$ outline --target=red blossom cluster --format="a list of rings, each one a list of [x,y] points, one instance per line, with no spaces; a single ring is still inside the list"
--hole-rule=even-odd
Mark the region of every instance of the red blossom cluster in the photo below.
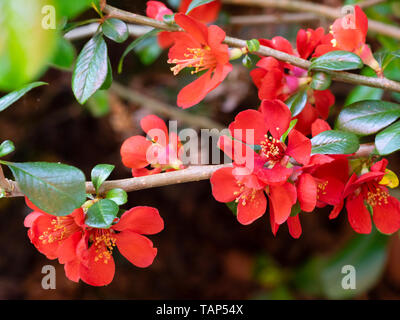
[[[80,280],[92,286],[103,286],[108,284],[112,281],[115,271],[115,266],[112,254],[114,247],[117,247],[121,254],[137,267],[145,268],[152,264],[158,250],[153,247],[153,243],[143,235],[150,235],[158,233],[164,229],[164,223],[157,209],[150,207],[135,207],[127,211],[115,221],[111,228],[105,229],[93,228],[85,225],[85,211],[81,208],[77,209],[68,216],[57,217],[44,212],[38,208],[26,197],[26,204],[34,211],[26,217],[24,224],[29,228],[28,233],[29,238],[36,248],[49,259],[57,259],[64,267],[66,275],[69,279],[76,282]]]

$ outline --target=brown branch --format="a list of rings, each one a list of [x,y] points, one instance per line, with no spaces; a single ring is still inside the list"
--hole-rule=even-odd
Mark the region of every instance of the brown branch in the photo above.
[[[323,16],[332,19],[336,19],[341,17],[342,15],[340,8],[335,8],[311,2],[294,0],[222,0],[223,3],[228,4],[251,6],[267,7],[271,7],[286,10],[299,12],[308,12],[313,13],[319,16]],[[369,31],[375,32],[384,35],[389,36],[396,39],[400,39],[400,28],[395,26],[379,22],[375,20],[369,19]]]
[[[293,14],[285,14],[263,15],[251,15],[237,16],[233,16],[229,19],[229,23],[233,25],[257,25],[267,24],[290,23],[296,23],[307,22],[311,20],[319,20],[320,18],[316,15],[312,13],[295,13]]]
[[[383,3],[384,3],[388,0],[366,0],[356,4],[361,8],[364,9]]]
[[[346,72],[328,71],[324,71],[331,75],[333,80],[358,85],[363,85],[400,92],[400,83],[386,78],[374,78]],[[166,23],[143,16],[129,12],[107,5],[105,8],[105,12],[111,16],[127,22],[145,25],[168,31],[180,31],[179,27],[166,24]],[[308,69],[310,65],[310,61],[264,46],[260,46],[260,48],[256,53],[265,56],[270,56],[282,61],[284,61],[304,69]],[[230,37],[226,37],[224,42],[232,47],[242,48],[248,46],[245,40]],[[283,4],[287,2],[286,0],[282,0]],[[256,1],[254,0],[245,0],[248,1]]]

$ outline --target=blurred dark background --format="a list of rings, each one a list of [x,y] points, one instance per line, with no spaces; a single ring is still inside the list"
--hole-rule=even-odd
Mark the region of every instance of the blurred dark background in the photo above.
[[[303,233],[299,240],[291,239],[285,224],[274,238],[271,232],[267,215],[248,226],[241,226],[227,207],[213,199],[209,182],[203,181],[130,193],[126,208],[141,205],[157,207],[165,221],[165,231],[150,237],[158,249],[158,255],[153,265],[145,269],[135,268],[115,250],[116,270],[114,281],[107,287],[95,288],[82,283],[71,282],[65,276],[62,265],[48,260],[35,249],[28,239],[23,221],[29,210],[22,199],[1,199],[0,204],[0,299],[264,299],[329,298],[330,296],[318,289],[322,267],[308,267],[316,258],[329,259],[341,252],[355,235],[349,226],[344,212],[334,221],[328,220],[329,208],[309,214],[301,214]],[[109,179],[130,178],[130,171],[121,164],[119,150],[122,143],[129,136],[142,133],[139,124],[139,119],[150,112],[145,106],[129,103],[110,91],[106,110],[102,116],[92,110],[101,107],[79,106],[71,91],[71,73],[52,68],[41,78],[51,85],[32,91],[11,108],[0,114],[0,141],[10,139],[16,144],[16,152],[6,158],[11,161],[58,161],[80,167],[89,178],[91,169],[98,163],[114,164],[117,168]],[[123,75],[114,74],[114,79],[135,91],[175,106],[176,93],[183,84],[169,72],[164,52],[151,66],[144,65],[138,54],[130,54],[126,60]],[[204,115],[226,126],[238,111],[258,105],[257,93],[244,66],[237,64],[235,70],[218,90],[202,104],[187,111],[196,115]],[[382,263],[371,277],[375,277],[370,286],[351,297],[365,299],[400,299],[400,242],[397,234],[384,243]],[[236,25],[224,27],[228,34],[245,38],[284,36],[293,40],[300,27],[328,26],[330,22],[322,20],[302,24],[253,26],[245,27]],[[41,286],[41,268],[49,263],[57,269],[57,290],[43,290]],[[277,10],[228,6],[223,6],[223,15],[275,14]],[[337,99],[331,115],[333,119],[344,103],[346,97],[352,88],[348,85],[336,83],[331,87]],[[145,13],[145,1],[110,1],[111,5],[141,14]],[[108,41],[111,62],[115,71],[121,55],[130,41],[121,45]],[[399,164],[398,156],[391,157],[391,169],[398,173]],[[298,276],[305,272],[312,276],[305,285]],[[340,6],[342,1],[318,1],[333,6]],[[76,20],[94,17],[94,12],[89,11]],[[73,42],[79,51],[86,39]],[[380,44],[370,38],[372,46],[379,48]],[[391,99],[386,93],[384,98]]]

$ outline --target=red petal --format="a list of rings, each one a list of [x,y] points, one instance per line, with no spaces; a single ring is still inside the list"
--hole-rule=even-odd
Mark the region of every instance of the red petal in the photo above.
[[[343,200],[337,205],[335,205],[331,212],[329,216],[329,219],[335,219],[339,214],[342,210],[344,205],[344,201]]]
[[[291,113],[287,105],[279,100],[275,99],[276,100],[263,100],[260,107],[260,111],[264,114],[265,118],[265,122],[266,126],[274,138],[279,139],[282,135],[289,127],[291,119]]]
[[[292,168],[286,168],[279,164],[276,164],[273,168],[269,169],[270,168],[263,168],[255,171],[255,173],[259,179],[268,185],[277,185],[281,184],[287,180],[290,176],[292,174],[293,170]]]
[[[305,165],[309,162],[311,154],[312,145],[310,140],[301,133],[295,129],[292,129],[289,134],[288,140],[288,144],[287,148],[286,153],[292,157],[298,162]]]
[[[204,74],[186,86],[179,92],[177,100],[177,105],[185,109],[193,106],[199,103],[207,95],[209,86],[211,81],[212,70],[210,69]]]
[[[302,228],[300,222],[299,215],[296,215],[296,216],[288,218],[287,222],[290,235],[294,238],[297,239],[301,236],[302,232]]]
[[[39,217],[43,215],[43,213],[39,212],[32,212],[25,217],[24,222],[24,226],[28,228],[32,227],[33,222]]]
[[[248,199],[244,206],[242,199],[239,200],[237,212],[237,218],[240,223],[244,225],[250,224],[262,216],[263,216],[266,210],[267,204],[266,198],[264,193],[261,189],[254,194],[254,199]]]
[[[326,90],[320,91],[314,90],[313,93],[315,101],[315,107],[318,112],[319,117],[323,119],[327,119],[329,115],[330,107],[334,105],[335,101],[335,97],[331,92],[330,90]]]
[[[261,82],[261,85],[259,89],[258,94],[260,100],[265,100],[263,99],[269,100],[276,99],[281,92],[282,92],[283,86],[284,73],[280,69],[274,68],[269,70],[264,76]]]
[[[234,140],[230,137],[224,136],[220,136],[218,143],[218,147],[229,157],[234,160],[236,165],[245,166],[252,171],[254,168],[254,162],[257,155],[254,150],[247,145],[238,140]]]
[[[372,224],[370,214],[364,204],[364,200],[361,194],[356,197],[347,199],[346,208],[347,210],[349,223],[356,232],[364,234],[369,234],[372,229]]]
[[[75,259],[75,260],[68,262],[64,265],[64,268],[66,276],[69,280],[76,282],[79,282],[80,278],[80,271],[81,265],[79,261],[79,259]]]
[[[297,194],[298,200],[300,204],[301,209],[306,212],[312,212],[315,208],[317,200],[317,186],[315,180],[310,174],[306,173],[300,176],[297,183]]]
[[[227,167],[229,168],[222,168],[214,172],[210,180],[212,188],[212,193],[215,199],[220,202],[226,203],[235,200],[238,196],[240,188],[235,177],[233,176],[232,172],[233,168]]]
[[[221,4],[220,0],[217,0],[197,7],[190,12],[189,15],[195,19],[205,23],[213,22],[217,19],[221,6]],[[179,12],[184,13],[187,11],[189,4],[193,1],[191,0],[182,0],[179,8]]]
[[[80,231],[73,234],[68,238],[62,241],[60,241],[60,244],[57,251],[58,258],[60,263],[63,264],[65,263],[76,259],[76,251],[78,243],[81,241],[82,237],[82,232]]]
[[[151,18],[161,21],[163,20],[164,15],[171,15],[174,13],[169,9],[162,3],[158,1],[149,1],[145,4],[147,5],[146,11],[146,15]]]
[[[149,163],[146,158],[147,150],[153,144],[142,136],[133,136],[124,141],[120,151],[123,163],[126,167],[130,168],[139,169],[147,166]]]
[[[233,137],[246,143],[252,145],[259,145],[261,141],[266,140],[265,135],[269,132],[264,119],[264,115],[260,112],[255,110],[246,110],[241,112],[236,116],[234,121],[229,125],[229,129]]]
[[[380,205],[375,206],[373,209],[373,219],[376,226],[379,231],[385,234],[392,234],[400,229],[400,201],[390,195],[387,199],[388,203]]]
[[[187,32],[191,35],[200,43],[204,45],[208,45],[208,31],[206,25],[182,13],[177,13],[175,16],[175,22]]]
[[[123,256],[136,266],[142,268],[147,267],[152,264],[155,257],[157,253],[157,249],[153,247],[153,244],[148,238],[131,231],[126,230],[116,235],[115,236],[117,240],[116,243],[119,250]]]
[[[163,230],[164,226],[164,222],[159,213],[158,210],[152,207],[140,206],[139,207],[135,207],[125,212],[121,217],[118,223],[111,227],[115,230],[120,231],[128,230],[133,231],[139,234],[154,234],[158,233]]]
[[[297,198],[295,186],[288,182],[284,184],[279,186],[270,186],[270,191],[269,196],[274,209],[274,215],[275,223],[280,224],[284,223],[290,215],[292,206],[296,203]]]
[[[311,130],[312,134],[312,138],[313,137],[325,131],[327,131],[332,130],[329,124],[324,120],[320,119],[316,119],[312,124]]]
[[[167,127],[165,123],[162,119],[157,116],[153,115],[149,115],[141,119],[140,123],[142,128],[149,136],[150,138],[164,146],[168,145],[168,131]]]

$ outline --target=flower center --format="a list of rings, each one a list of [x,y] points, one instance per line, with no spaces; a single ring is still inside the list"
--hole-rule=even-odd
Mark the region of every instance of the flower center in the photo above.
[[[326,195],[326,191],[325,190],[328,184],[328,181],[326,180],[320,180],[318,181],[317,182],[317,200],[319,199],[320,195]]]
[[[113,249],[116,245],[116,239],[113,235],[112,231],[110,230],[99,229],[95,229],[94,233],[90,236],[90,240],[94,243],[91,245],[95,246],[95,250],[96,254],[95,258],[95,262],[102,260],[106,265],[112,257],[112,253]]]
[[[72,217],[56,217],[52,219],[51,224],[52,226],[50,227],[39,236],[39,240],[44,244],[49,244],[54,242],[63,240],[67,238],[74,233],[79,230],[79,228]]]
[[[176,75],[183,69],[188,67],[191,68],[196,68],[190,73],[194,74],[204,70],[211,69],[216,66],[216,60],[209,47],[202,48],[188,48],[184,56],[187,59],[169,59],[167,62],[171,64],[177,64],[170,69],[173,71],[173,74]]]
[[[272,164],[274,164],[278,162],[284,157],[285,153],[285,146],[281,141],[276,139],[272,137],[267,137],[269,136],[265,135],[266,140],[265,140],[260,143],[261,147],[261,156]]]
[[[234,194],[236,197],[235,201],[236,203],[240,203],[243,205],[241,206],[246,206],[247,203],[254,200],[257,191],[256,189],[246,188],[245,185],[238,181],[237,182],[238,186],[240,187],[239,191],[235,191]]]
[[[371,184],[367,184],[366,196],[366,200],[369,205],[373,207],[377,206],[381,206],[383,204],[388,204],[388,200],[387,200],[389,196],[388,192],[382,187],[375,183]]]

